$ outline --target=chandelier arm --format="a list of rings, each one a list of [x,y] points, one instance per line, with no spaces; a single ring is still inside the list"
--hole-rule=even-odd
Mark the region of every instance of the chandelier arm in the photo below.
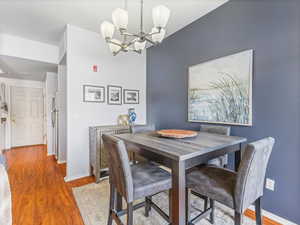
[[[151,32],[145,35],[147,37],[149,37],[156,34],[160,34],[160,31],[156,31],[158,32],[152,32],[151,34]]]
[[[128,50],[139,54],[143,53],[142,52],[142,50],[136,50],[132,48],[131,48]]]
[[[118,50],[119,51],[113,52],[113,54],[114,56],[118,55],[121,51],[124,51],[123,47]]]
[[[144,36],[148,36],[146,37],[151,36],[156,34],[160,34],[162,29],[161,27],[156,28],[159,30],[155,32],[150,32]]]
[[[144,37],[146,41],[150,42],[152,45],[156,45],[158,44],[152,41],[152,40],[147,37]]]
[[[137,51],[138,50],[133,50],[133,52],[135,52],[139,54],[143,53],[142,52],[141,50]]]
[[[110,40],[108,40],[107,43],[113,44],[118,46],[122,48],[124,47],[120,44],[115,42],[114,42]]]
[[[128,32],[127,32],[124,31],[119,34],[124,35],[125,35],[133,37],[139,37],[139,35],[130,33]]]
[[[132,40],[127,44],[127,47],[129,47],[139,40],[139,38],[136,38]]]

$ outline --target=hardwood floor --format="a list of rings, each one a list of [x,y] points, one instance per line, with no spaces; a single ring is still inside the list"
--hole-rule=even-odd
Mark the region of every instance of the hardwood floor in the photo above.
[[[266,225],[283,225],[267,217],[263,217],[263,224]],[[244,212],[245,216],[246,216],[254,220],[256,219],[255,212],[251,210],[246,210],[245,214]]]
[[[64,179],[66,168],[65,164],[58,165],[53,156],[47,156],[46,146],[40,144],[39,146],[19,147],[6,152],[9,168],[8,172],[12,190],[13,210],[13,225],[84,225],[71,190],[71,188],[80,186],[94,182],[94,177],[89,177],[66,183]],[[264,217],[264,225],[279,225],[281,224]],[[255,214],[252,210],[247,210],[245,215],[255,220]]]
[[[10,151],[6,152],[9,168],[8,172],[12,190],[13,210],[13,225],[84,225],[78,209],[71,191],[71,186],[78,186],[78,182],[73,182],[69,184],[65,183],[63,178],[65,173],[64,166],[58,166],[52,156],[47,156],[45,146],[30,146],[32,147],[17,148]],[[81,179],[79,186],[93,181],[93,178]]]

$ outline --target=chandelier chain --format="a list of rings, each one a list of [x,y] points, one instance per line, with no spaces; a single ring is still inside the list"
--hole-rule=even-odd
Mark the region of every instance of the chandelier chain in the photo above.
[[[144,1],[142,0],[141,1],[140,15],[141,19],[140,17],[141,21],[140,19],[141,22],[140,27],[141,34],[143,31],[143,7]]]
[[[126,0],[124,0],[124,9],[128,11],[128,1]]]

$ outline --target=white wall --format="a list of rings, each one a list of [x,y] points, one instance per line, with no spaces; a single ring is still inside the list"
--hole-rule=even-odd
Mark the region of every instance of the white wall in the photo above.
[[[59,55],[58,46],[56,46],[40,42],[22,38],[20,37],[15,36],[6,34],[0,34],[0,55],[4,55],[32,60],[44,62],[57,64]]]
[[[14,79],[0,77],[0,83],[5,83],[6,85],[6,96],[8,104],[8,116],[5,129],[6,131],[5,143],[5,147],[6,149],[10,149],[11,147],[11,120],[10,115],[11,111],[10,100],[10,95],[11,87],[14,86],[21,87],[25,87],[40,88],[45,89],[45,82],[33,81],[26,80]]]
[[[59,135],[58,152],[59,150],[58,159],[58,163],[62,163],[67,161],[67,75],[66,60],[66,56],[65,56],[58,66],[58,91],[57,95],[58,103],[58,111],[59,109],[58,118]]]
[[[118,115],[127,113],[128,108],[135,107],[138,116],[137,123],[146,124],[146,55],[138,55],[134,53],[121,54],[114,57],[110,52],[107,45],[101,36],[97,33],[92,32],[73,26],[67,25],[67,115],[68,119],[67,136],[67,180],[71,180],[89,175],[89,143],[88,130],[89,126],[105,125],[116,124]],[[86,103],[82,101],[83,97],[83,91],[82,86],[86,84],[105,86],[107,96],[107,85],[118,85],[128,89],[136,89],[140,90],[140,104],[136,105],[122,105],[120,106],[107,104],[107,97],[105,103]],[[98,72],[92,72],[92,65],[98,65]]]
[[[53,149],[53,136],[52,117],[51,119],[52,113],[51,115],[52,109],[52,98],[54,98],[56,97],[57,87],[58,86],[57,83],[58,83],[57,79],[57,75],[58,74],[49,72],[47,73],[46,74],[45,88],[46,96],[46,116],[47,138],[47,149],[48,155],[52,155],[54,154]]]

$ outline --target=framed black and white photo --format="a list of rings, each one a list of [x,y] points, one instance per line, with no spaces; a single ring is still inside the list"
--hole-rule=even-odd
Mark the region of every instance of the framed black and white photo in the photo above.
[[[104,103],[105,101],[105,87],[101,86],[85,85],[83,85],[83,101],[86,102]]]
[[[108,104],[113,105],[121,105],[122,103],[122,88],[123,87],[119,86],[108,85]]]
[[[124,104],[139,104],[139,90],[136,90],[124,89],[124,97],[123,95],[124,100]]]

